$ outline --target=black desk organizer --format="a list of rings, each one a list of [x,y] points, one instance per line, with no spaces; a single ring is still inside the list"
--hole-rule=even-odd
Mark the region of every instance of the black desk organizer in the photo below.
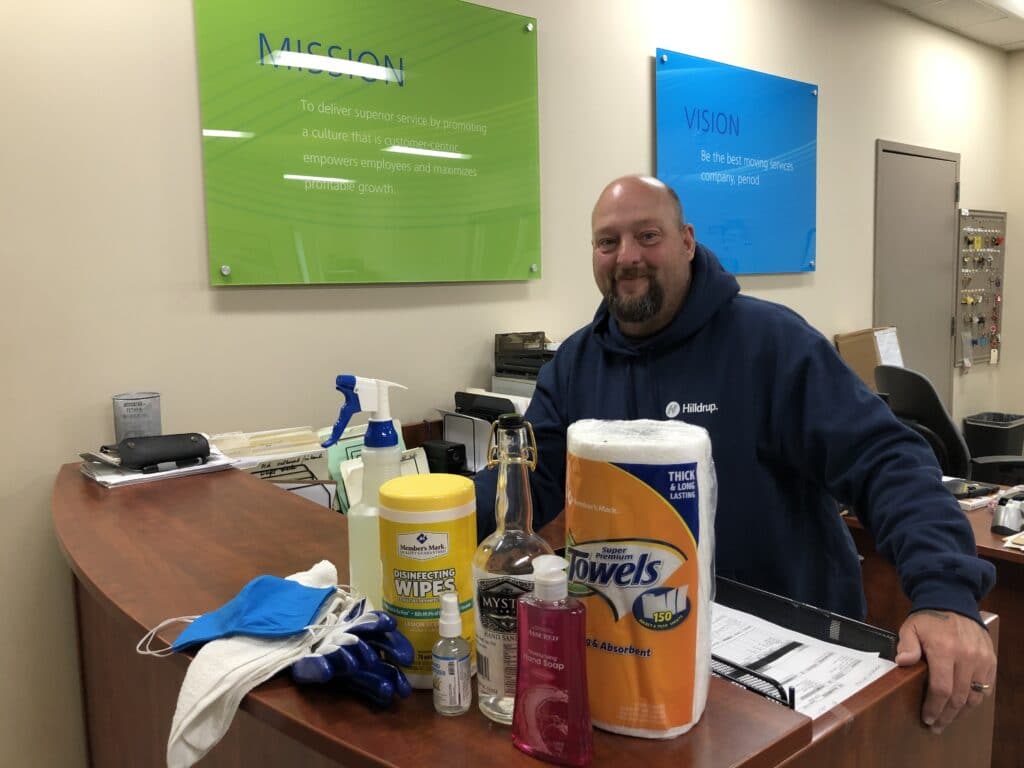
[[[875,653],[888,660],[895,660],[897,634],[810,605],[749,586],[733,580],[717,576],[715,602],[809,636],[860,651]],[[786,689],[776,680],[712,653],[711,671],[716,675],[793,709],[796,705],[793,687]]]

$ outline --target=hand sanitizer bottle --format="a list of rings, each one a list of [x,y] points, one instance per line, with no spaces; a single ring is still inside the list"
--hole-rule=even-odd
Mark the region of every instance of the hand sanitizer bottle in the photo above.
[[[462,622],[457,595],[453,592],[442,593],[439,626],[440,638],[432,648],[433,701],[435,710],[442,715],[451,716],[465,714],[471,706],[471,680],[470,647],[466,639],[461,636]]]
[[[567,595],[567,560],[554,555],[542,555],[533,560],[534,592],[518,598],[518,663],[513,725],[513,744],[527,754],[546,761],[569,766],[581,766],[589,763],[592,756],[592,735],[587,686],[585,636],[585,608],[581,602]]]

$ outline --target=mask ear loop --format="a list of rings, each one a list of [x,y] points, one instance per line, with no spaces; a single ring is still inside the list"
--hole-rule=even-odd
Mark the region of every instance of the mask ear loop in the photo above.
[[[339,622],[350,622],[364,614],[367,610],[367,602],[365,597],[349,585],[339,585],[337,590],[341,597],[343,604]]]
[[[365,601],[361,598],[356,598],[354,593],[348,585],[336,585],[334,594],[329,600],[313,624],[308,625],[304,628],[312,638],[312,647],[316,647],[328,635],[341,625],[349,625],[356,618],[362,615],[365,609]]]
[[[168,645],[164,648],[153,649],[152,645],[157,633],[163,628],[175,623],[190,623],[196,620],[200,616],[194,615],[171,618],[165,620],[147,632],[137,644],[136,648],[136,652],[141,655],[148,655],[158,657],[164,657],[172,655],[175,652],[172,645]]]

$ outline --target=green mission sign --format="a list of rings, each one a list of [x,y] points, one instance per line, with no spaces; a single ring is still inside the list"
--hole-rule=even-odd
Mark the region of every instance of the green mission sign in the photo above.
[[[195,0],[210,276],[213,285],[488,281],[537,279],[540,275],[536,21],[454,0],[300,0],[285,4],[261,0]]]

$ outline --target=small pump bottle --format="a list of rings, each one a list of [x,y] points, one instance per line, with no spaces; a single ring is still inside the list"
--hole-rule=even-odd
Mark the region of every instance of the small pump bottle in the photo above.
[[[593,748],[586,673],[585,606],[567,593],[566,559],[553,555],[543,555],[533,559],[534,591],[518,598],[518,657],[514,714],[512,728],[514,746],[532,757],[567,766],[583,766],[591,761]]]
[[[464,714],[471,708],[471,683],[470,647],[466,639],[461,636],[462,623],[457,594],[452,592],[442,594],[439,627],[440,638],[432,648],[433,701],[435,710],[446,717]]]

